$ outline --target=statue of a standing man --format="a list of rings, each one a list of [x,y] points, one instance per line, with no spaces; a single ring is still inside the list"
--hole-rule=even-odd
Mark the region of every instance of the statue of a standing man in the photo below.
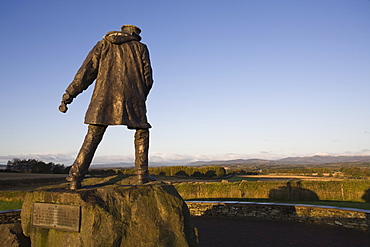
[[[67,180],[71,182],[70,189],[75,190],[81,188],[81,182],[87,172],[96,150],[108,125],[126,125],[128,129],[136,129],[134,141],[135,151],[135,165],[137,177],[139,184],[156,180],[149,175],[148,168],[149,130],[152,126],[147,122],[146,109],[146,100],[153,83],[149,53],[146,45],[140,42],[141,38],[139,35],[141,31],[138,27],[131,25],[123,25],[120,31],[112,31],[107,33],[102,40],[98,42],[90,52],[75,76],[74,80],[67,88],[62,100],[59,110],[64,113],[68,110],[66,105],[72,103],[73,99],[85,90],[96,80],[94,90],[91,101],[85,116],[85,123],[89,124],[87,133],[79,153],[70,170]]]

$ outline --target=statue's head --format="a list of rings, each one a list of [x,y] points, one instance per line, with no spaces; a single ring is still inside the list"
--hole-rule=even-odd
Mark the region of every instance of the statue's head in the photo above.
[[[127,33],[131,35],[139,35],[141,32],[141,30],[137,27],[133,25],[124,25],[121,27],[121,31],[124,33]]]

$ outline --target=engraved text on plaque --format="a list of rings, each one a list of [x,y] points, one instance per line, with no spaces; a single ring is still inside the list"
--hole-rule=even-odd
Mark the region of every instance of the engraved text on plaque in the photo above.
[[[47,203],[35,203],[33,204],[32,225],[38,227],[49,228],[67,231],[72,231],[79,232],[80,228],[80,206],[74,205],[70,205]]]

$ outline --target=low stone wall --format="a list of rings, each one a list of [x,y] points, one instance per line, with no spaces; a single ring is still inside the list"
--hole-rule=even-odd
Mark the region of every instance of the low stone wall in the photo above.
[[[21,209],[17,209],[19,210],[12,210],[4,211],[0,211],[0,224],[17,223],[21,222],[20,221],[20,217]]]
[[[341,208],[326,206],[305,205],[295,204],[265,203],[248,202],[226,201],[186,201],[186,203],[192,216],[217,216],[240,217],[257,217],[269,219],[276,219],[292,221],[317,223],[322,224],[335,225],[343,227],[359,229],[370,232],[370,210],[366,210],[347,208]],[[12,210],[8,211],[0,211],[0,224],[20,222],[20,214],[21,210]]]
[[[257,217],[269,219],[276,219],[303,222],[310,222],[322,224],[335,225],[350,228],[360,229],[366,231],[370,231],[370,210],[366,210],[346,208],[341,208],[326,206],[303,205],[297,204],[264,203],[248,202],[226,201],[187,201],[186,203],[192,216],[218,216],[241,217]]]

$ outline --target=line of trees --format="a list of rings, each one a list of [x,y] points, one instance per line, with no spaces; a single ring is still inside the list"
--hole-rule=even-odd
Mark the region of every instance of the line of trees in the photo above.
[[[350,167],[342,167],[339,171],[343,173],[344,175],[355,178],[359,178],[370,177],[370,168],[351,167]]]
[[[226,172],[223,166],[207,166],[203,167],[181,166],[171,166],[169,167],[153,167],[149,168],[150,173],[154,175],[175,176],[181,176],[204,177],[208,177],[210,178],[215,177],[220,178],[226,175]]]
[[[45,162],[34,159],[23,159],[15,158],[12,160],[8,160],[5,172],[11,172],[32,173],[36,173],[55,174],[59,174],[68,173],[69,167],[65,168],[63,164],[56,164],[52,162],[46,163]]]
[[[221,178],[225,176],[226,174],[224,167],[220,166],[207,166],[203,167],[181,166],[165,166],[161,167],[149,167],[149,171],[151,175],[172,176],[195,177]],[[120,169],[102,170],[92,169],[88,172],[93,175],[100,175],[102,174],[106,175],[110,174],[121,173],[125,175],[135,175],[135,168],[127,168],[125,169]]]
[[[322,176],[325,174],[329,174],[329,176],[342,176],[352,178],[366,178],[370,177],[370,167],[366,167],[367,163],[361,164],[364,167],[358,167],[350,165],[346,166],[340,166],[341,164],[336,165],[338,166],[326,167],[298,167],[294,166],[290,167],[274,168],[266,168],[262,169],[252,168],[230,168],[227,172],[231,174],[242,175],[263,175],[275,173],[282,174],[307,175],[313,175]]]

